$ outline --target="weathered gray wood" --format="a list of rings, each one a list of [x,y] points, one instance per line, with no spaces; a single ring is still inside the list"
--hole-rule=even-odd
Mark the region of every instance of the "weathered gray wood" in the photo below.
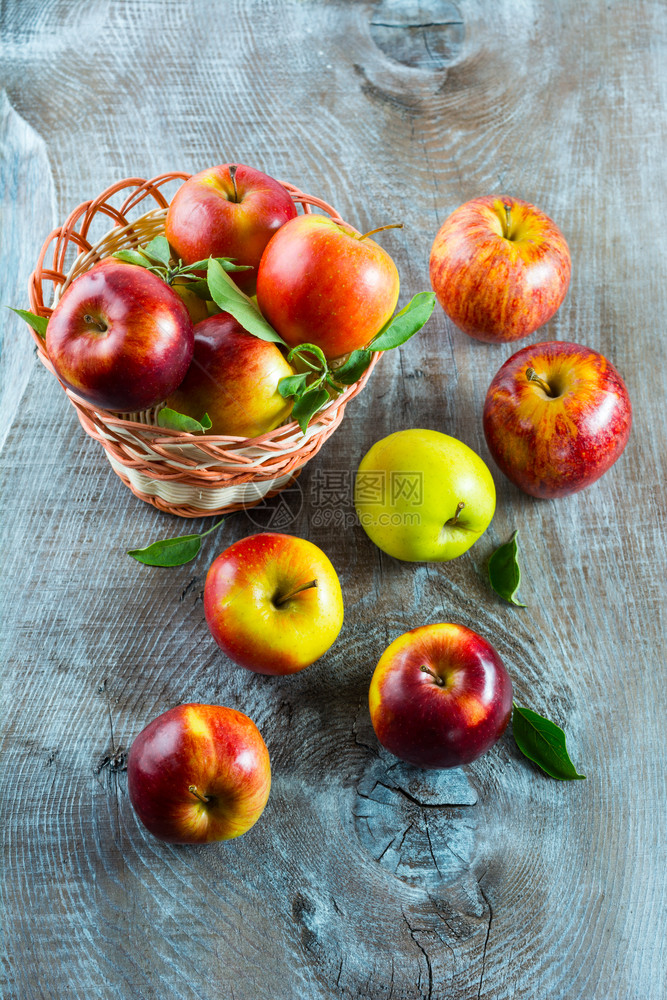
[[[429,244],[447,213],[472,195],[505,191],[535,202],[555,217],[569,238],[574,264],[571,291],[559,314],[539,336],[582,341],[610,356],[626,378],[635,409],[634,435],[619,465],[590,490],[564,501],[538,502],[522,495],[495,472],[499,509],[488,533],[466,556],[446,566],[403,566],[378,553],[351,517],[349,478],[372,441],[398,427],[429,426],[459,436],[488,459],[481,429],[481,407],[490,378],[513,349],[473,343],[437,314],[422,335],[383,362],[337,432],[286,500],[295,517],[286,529],[324,547],[342,577],[347,613],[341,640],[322,661],[292,679],[252,676],[226,662],[206,631],[201,596],[206,569],[218,549],[266,522],[237,514],[188,567],[165,571],[138,566],[124,552],[151,539],[194,528],[136,501],[112,473],[99,447],[84,436],[57,383],[38,365],[22,371],[6,398],[15,416],[2,453],[2,770],[2,996],[12,1000],[63,998],[446,1000],[658,1000],[665,995],[665,772],[664,721],[665,496],[664,321],[667,303],[665,214],[666,52],[663,5],[657,0],[553,4],[547,0],[394,3],[230,1],[222,6],[199,0],[61,2],[15,1],[0,5],[3,75],[15,135],[41,135],[54,176],[58,217],[117,178],[241,159],[323,196],[360,228],[403,218],[406,228],[385,238],[402,274],[404,299],[426,286]],[[521,758],[508,735],[487,756],[461,771],[423,776],[379,753],[365,705],[370,674],[387,642],[409,627],[441,620],[462,621],[492,640],[511,669],[519,700],[565,725],[573,758],[589,779],[566,786],[546,779]],[[266,735],[275,779],[265,816],[247,837],[199,850],[164,846],[140,829],[128,801],[122,755],[142,726],[161,711],[184,700],[220,702],[248,711]],[[525,610],[514,610],[489,593],[485,559],[516,526],[522,531]],[[37,244],[52,222],[22,138],[2,154],[25,181],[20,205],[33,207]],[[464,28],[430,26],[446,8],[458,10]],[[436,39],[434,63],[418,54],[422,38]],[[388,11],[410,37],[386,29]],[[333,471],[343,474],[343,494],[336,496]]]

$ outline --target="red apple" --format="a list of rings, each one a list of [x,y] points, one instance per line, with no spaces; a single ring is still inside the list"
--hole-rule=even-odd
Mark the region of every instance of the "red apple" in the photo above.
[[[570,253],[564,235],[549,217],[533,205],[511,197],[487,196],[475,199],[456,209],[443,224],[434,241],[430,256],[431,284],[441,305],[454,324],[473,338],[489,342],[509,342],[525,337],[547,322],[561,305],[569,285],[571,269]]]
[[[131,802],[140,820],[153,835],[167,842],[189,844],[231,839],[240,836],[257,822],[267,802],[271,782],[269,754],[259,731],[250,718],[236,710],[216,705],[184,704],[169,710],[152,721],[134,740],[127,761],[128,785]]]
[[[268,245],[260,262],[257,284],[257,300],[262,313],[290,347],[305,343],[315,343],[329,359],[339,357],[368,344],[392,316],[399,295],[399,277],[395,264],[385,250],[367,237],[362,237],[325,216],[311,214],[297,217],[281,228]]]
[[[310,665],[327,651],[339,634],[343,620],[343,599],[337,575],[327,556],[309,541],[285,534],[263,533],[244,538],[234,543],[214,561],[207,575],[204,594],[204,606],[207,623],[216,642],[234,663],[259,673],[275,675],[292,674]]]
[[[193,327],[187,309],[179,297],[164,281],[145,269],[108,257],[74,280],[57,305],[47,325],[46,344],[49,357],[61,381],[88,402],[103,409],[114,411],[137,411],[147,409],[166,398],[184,378],[193,355],[194,340]]]
[[[501,736],[509,721],[512,708],[512,683],[504,664],[492,646],[475,632],[460,624],[433,624],[415,629],[400,636],[385,650],[372,677],[369,694],[371,720],[379,741],[386,749],[406,762],[422,768],[448,768],[471,762],[487,751]]]
[[[613,365],[599,353],[586,347],[566,342],[547,342],[523,348],[508,359],[493,378],[486,397],[483,416],[484,431],[490,452],[502,472],[523,491],[537,497],[550,498],[572,494],[595,482],[618,459],[628,441],[632,419],[631,403],[623,381]]]
[[[166,236],[176,255],[186,263],[193,263],[211,256],[232,257],[238,265],[250,265],[254,270],[243,272],[233,272],[230,277],[249,295],[254,294],[257,277],[257,269],[265,246],[279,227],[296,216],[296,207],[289,193],[284,186],[264,173],[242,164],[225,164],[207,169],[190,177],[177,191],[169,207],[165,224]]]
[[[295,374],[277,346],[251,335],[228,313],[220,313],[196,324],[193,360],[183,382],[167,400],[167,406],[200,420],[207,412],[212,422],[211,433],[251,438],[262,434],[278,426],[290,413],[292,402],[283,398],[277,388],[280,378]]]

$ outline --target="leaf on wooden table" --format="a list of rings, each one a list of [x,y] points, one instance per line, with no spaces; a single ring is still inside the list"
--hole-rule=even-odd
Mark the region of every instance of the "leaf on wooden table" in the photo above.
[[[202,539],[211,533],[224,523],[224,518],[207,531],[199,534],[192,534],[159,540],[143,548],[129,550],[127,554],[139,562],[151,566],[169,568],[185,564],[193,560],[200,550]]]
[[[571,761],[566,748],[566,739],[564,731],[557,725],[534,711],[520,706],[515,703],[513,708],[512,725],[515,740],[520,751],[544,771],[548,775],[559,780],[570,780],[585,779],[586,776],[578,773]]]
[[[491,556],[488,563],[488,572],[490,584],[494,591],[507,601],[518,607],[527,607],[516,597],[521,581],[521,572],[518,560],[518,530],[515,530],[510,540],[497,548]]]

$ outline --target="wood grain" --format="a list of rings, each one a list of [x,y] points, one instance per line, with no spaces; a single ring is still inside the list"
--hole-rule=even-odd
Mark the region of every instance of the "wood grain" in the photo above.
[[[533,338],[583,341],[611,358],[626,379],[636,415],[632,438],[618,466],[587,492],[545,503],[522,495],[496,472],[498,510],[489,531],[467,555],[448,565],[400,565],[375,549],[352,518],[350,477],[372,442],[400,427],[431,427],[458,436],[489,460],[481,429],[481,408],[490,378],[513,349],[473,343],[437,313],[421,336],[381,363],[337,432],[287,497],[260,513],[234,516],[189,566],[167,571],[139,566],[124,551],[160,537],[198,529],[137,502],[112,473],[99,447],[85,437],[55,380],[33,363],[18,319],[5,324],[12,348],[0,357],[6,437],[1,457],[3,609],[0,648],[3,670],[0,804],[3,845],[1,995],[9,1000],[59,998],[446,1000],[659,1000],[666,995],[665,927],[665,458],[664,368],[667,51],[664,5],[657,0],[552,4],[546,0],[460,0],[456,3],[227,0],[223,16],[207,0],[20,0],[0,4],[4,68],[2,180],[3,202],[3,276],[13,305],[27,278],[31,255],[52,224],[47,166],[53,173],[57,217],[122,176],[197,169],[233,157],[325,197],[363,230],[402,218],[406,228],[384,240],[402,275],[402,301],[427,286],[427,256],[437,227],[455,206],[475,195],[502,191],[533,201],[557,219],[574,255],[571,291],[556,318]],[[378,750],[365,703],[370,675],[386,644],[409,627],[447,619],[462,622],[490,639],[510,667],[519,700],[566,727],[571,755],[588,780],[566,785],[545,778],[520,756],[508,734],[487,756],[463,769],[432,776],[403,767]],[[250,713],[266,737],[275,780],[264,818],[247,836],[226,845],[192,849],[164,846],[140,828],[128,802],[123,755],[140,728],[169,706],[191,700],[227,704]],[[206,630],[201,597],[207,565],[224,545],[270,522],[321,545],[339,570],[346,602],[345,630],[329,654],[302,674],[282,680],[250,675],[225,660]],[[484,577],[487,555],[518,526],[522,537],[525,611],[493,597]]]

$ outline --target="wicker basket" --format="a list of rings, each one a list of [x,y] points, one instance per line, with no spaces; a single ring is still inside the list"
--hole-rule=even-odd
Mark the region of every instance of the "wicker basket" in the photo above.
[[[101,443],[115,472],[137,497],[165,511],[185,517],[227,513],[253,506],[287,486],[334,432],[342,420],[346,404],[364,387],[379,356],[376,352],[361,379],[324,407],[312,420],[304,435],[294,421],[250,440],[236,437],[167,432],[154,424],[160,406],[140,413],[119,414],[95,408],[63,385],[85,432]],[[168,173],[149,180],[131,178],[119,182],[79,207],[46,239],[29,283],[30,309],[46,318],[71,282],[98,261],[120,249],[144,244],[163,231],[168,202],[161,188],[189,178],[188,173]],[[285,183],[294,201],[308,214],[316,206],[338,221],[343,221],[330,205]],[[52,374],[57,375],[47,355],[44,341],[33,331],[40,360]],[[115,227],[91,243],[95,228],[107,224],[111,218]],[[149,197],[157,206],[142,214],[136,213],[137,206]],[[45,282],[53,284],[52,302],[45,304]],[[110,201],[124,199],[117,209]],[[52,262],[50,267],[44,263],[48,253]]]

